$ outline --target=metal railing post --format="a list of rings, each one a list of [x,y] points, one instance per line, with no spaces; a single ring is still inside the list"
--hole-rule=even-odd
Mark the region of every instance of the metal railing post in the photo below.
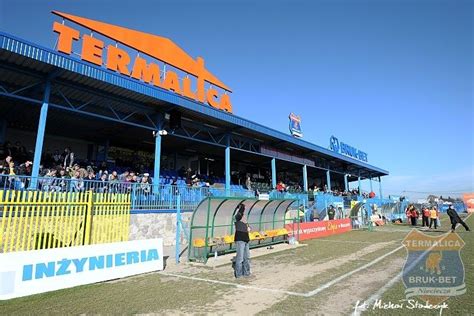
[[[178,193],[176,201],[176,238],[175,257],[176,263],[178,264],[180,260],[180,249],[181,251],[180,242],[180,235],[181,215],[180,196]]]

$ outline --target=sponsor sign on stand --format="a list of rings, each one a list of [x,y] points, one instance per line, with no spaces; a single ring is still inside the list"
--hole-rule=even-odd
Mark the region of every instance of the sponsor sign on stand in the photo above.
[[[331,220],[325,221],[297,223],[288,224],[284,227],[288,230],[290,236],[298,236],[300,241],[310,239],[318,238],[346,232],[352,230],[351,223],[350,219],[346,218],[346,219]]]

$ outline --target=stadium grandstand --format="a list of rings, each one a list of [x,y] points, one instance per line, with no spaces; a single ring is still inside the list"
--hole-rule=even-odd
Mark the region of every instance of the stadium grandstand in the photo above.
[[[388,175],[387,171],[367,163],[367,155],[331,138],[331,150],[233,114],[230,99],[230,89],[206,69],[202,58],[193,59],[170,40],[59,12],[52,12],[60,18],[52,24],[58,38],[52,49],[0,32],[0,190],[12,206],[31,200],[47,203],[51,196],[68,205],[69,198],[82,205],[81,198],[96,203],[98,208],[113,202],[132,216],[124,221],[130,221],[130,240],[163,236],[165,246],[177,244],[176,227],[165,223],[181,220],[177,210],[188,212],[183,221],[190,221],[190,213],[207,197],[260,198],[284,198],[297,200],[293,207],[306,209],[306,218],[326,216],[330,205],[336,205],[339,219],[353,207],[352,202],[370,200],[380,206],[389,200],[383,198],[381,178]],[[173,56],[162,56],[160,51],[138,46],[148,41],[173,51]],[[361,190],[361,180],[369,180],[370,190]],[[135,59],[133,69],[122,61]],[[128,32],[135,32],[133,37],[122,36]],[[378,190],[372,187],[373,180],[379,184]],[[77,196],[56,194],[82,193]],[[144,41],[129,42],[135,37]],[[190,75],[196,78],[190,83]]]
[[[61,191],[94,189],[101,191],[140,190],[151,196],[137,204],[137,208],[154,209],[170,209],[170,203],[156,203],[177,194],[188,194],[194,205],[203,197],[210,195],[248,196],[257,193],[281,193],[322,192],[338,195],[350,195],[348,183],[364,179],[377,180],[380,185],[378,196],[382,196],[381,177],[387,175],[387,171],[275,130],[162,88],[150,85],[130,77],[96,65],[74,56],[41,46],[5,33],[0,33],[0,102],[1,188],[51,190]]]

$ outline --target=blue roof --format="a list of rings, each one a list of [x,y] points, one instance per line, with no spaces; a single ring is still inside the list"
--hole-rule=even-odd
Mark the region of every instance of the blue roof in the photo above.
[[[339,160],[371,170],[382,175],[389,175],[388,171],[334,152],[330,150],[304,140],[295,138],[292,136],[241,117],[214,108],[181,96],[174,93],[139,81],[104,68],[99,67],[70,56],[16,37],[0,31],[0,49],[21,55],[31,59],[69,71],[83,76],[101,81],[110,84],[144,95],[173,104],[177,105],[188,110],[200,113],[219,120],[225,122],[245,128],[252,131],[272,137],[333,158]]]

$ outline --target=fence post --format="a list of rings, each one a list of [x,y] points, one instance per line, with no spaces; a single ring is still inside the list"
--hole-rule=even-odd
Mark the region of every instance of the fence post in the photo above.
[[[135,209],[136,195],[136,187],[137,183],[132,183],[131,198],[131,209],[133,210]]]
[[[175,257],[176,263],[178,264],[180,260],[180,234],[181,216],[180,212],[181,208],[180,203],[180,194],[177,195],[176,204],[176,238]]]
[[[90,244],[92,228],[92,222],[93,202],[93,192],[94,191],[91,190],[87,191],[87,202],[85,218],[85,224],[84,228],[85,236],[84,245],[88,245]]]

